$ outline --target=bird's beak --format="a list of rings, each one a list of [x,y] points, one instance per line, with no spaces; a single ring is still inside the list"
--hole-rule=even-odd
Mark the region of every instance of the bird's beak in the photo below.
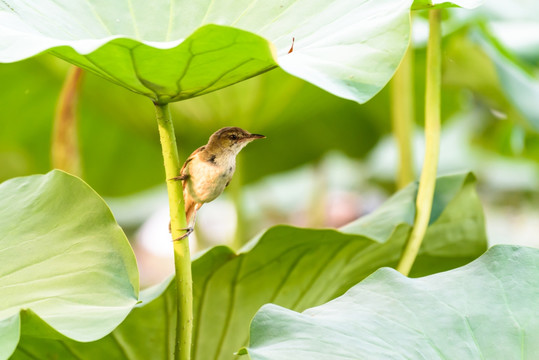
[[[266,138],[266,136],[259,134],[250,134],[249,137],[249,139],[261,139]]]

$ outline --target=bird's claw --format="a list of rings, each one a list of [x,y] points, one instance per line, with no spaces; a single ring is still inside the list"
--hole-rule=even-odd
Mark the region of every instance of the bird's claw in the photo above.
[[[189,175],[178,175],[180,176],[173,177],[167,180],[169,180],[182,181],[187,180],[188,176]]]
[[[179,230],[186,231],[186,233],[179,237],[175,239],[173,239],[173,242],[182,240],[183,239],[187,237],[194,231],[193,227],[189,227],[187,228],[183,228]]]

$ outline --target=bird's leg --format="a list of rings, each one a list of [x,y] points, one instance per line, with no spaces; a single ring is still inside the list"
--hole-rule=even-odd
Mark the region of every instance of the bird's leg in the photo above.
[[[202,203],[197,203],[195,206],[195,208],[193,216],[191,223],[189,227],[180,229],[180,230],[185,231],[186,231],[186,233],[180,237],[173,240],[174,241],[179,241],[187,237],[192,233],[193,233],[196,220],[196,215],[198,210],[202,205]]]
[[[194,228],[192,227],[186,227],[188,228],[183,228],[179,230],[186,231],[186,233],[185,234],[175,239],[172,240],[175,241],[179,241],[189,236],[194,230]]]

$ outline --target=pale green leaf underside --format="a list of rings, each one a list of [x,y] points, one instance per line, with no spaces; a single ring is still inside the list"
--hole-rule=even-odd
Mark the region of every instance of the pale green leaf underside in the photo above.
[[[138,273],[134,256],[125,236],[102,199],[87,185],[77,178],[59,171],[53,171],[45,175],[39,175],[13,179],[0,184],[0,359],[7,359],[19,340],[19,334],[56,338],[61,334],[79,341],[92,341],[104,336],[114,329],[125,317],[138,300]],[[20,316],[22,309],[24,316]]]
[[[237,255],[227,247],[216,247],[193,261],[194,300],[194,317],[195,321],[193,359],[229,360],[241,346],[247,345],[249,323],[256,312],[263,304],[274,303],[300,311],[335,298],[380,267],[396,265],[404,242],[411,229],[417,185],[413,184],[394,196],[377,211],[340,231],[325,229],[303,229],[285,226],[271,228]],[[460,266],[479,256],[487,247],[481,206],[474,189],[475,181],[472,175],[463,174],[438,178],[433,213],[427,236],[414,270],[415,274],[427,274]],[[84,359],[101,358],[130,359],[169,358],[174,346],[173,338],[175,293],[172,285],[163,294],[155,299],[155,291],[151,291],[154,300],[134,310],[112,334],[95,343],[84,344],[72,342],[65,343],[76,357],[54,342],[24,337],[14,359],[27,359],[24,353],[52,355],[67,359]]]
[[[536,300],[539,295],[539,250],[530,248],[506,246],[495,246],[477,260],[466,266],[447,272],[417,279],[410,279],[391,269],[381,269],[340,297],[324,305],[298,313],[273,305],[266,305],[254,317],[251,328],[251,343],[248,351],[252,360],[267,360],[294,359],[300,360],[353,359],[513,359],[535,358],[539,352],[539,307]]]
[[[262,2],[251,0],[207,0],[203,1],[163,0],[148,1],[142,0],[116,1],[92,0],[1,0],[0,5],[0,62],[18,61],[45,51],[50,51],[68,61],[90,70],[116,83],[159,102],[175,101],[201,95],[259,74],[278,65],[291,74],[308,81],[336,95],[364,103],[379,91],[393,75],[408,44],[410,0],[293,0]]]

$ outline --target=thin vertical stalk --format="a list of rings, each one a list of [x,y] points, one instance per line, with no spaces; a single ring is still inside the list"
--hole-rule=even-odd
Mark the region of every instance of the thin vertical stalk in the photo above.
[[[427,61],[425,112],[425,131],[426,143],[424,163],[420,179],[416,203],[416,211],[413,229],[397,268],[403,275],[408,275],[414,262],[427,229],[430,217],[435,187],[439,152],[440,135],[441,75],[441,17],[440,10],[430,10],[429,15],[429,25],[430,29],[427,50]]]
[[[175,135],[168,104],[155,104],[156,115],[159,131],[165,168],[170,211],[172,239],[177,239],[184,234],[183,228],[187,228],[181,182],[171,178],[179,175],[180,167]],[[174,359],[179,360],[190,360],[193,322],[193,304],[192,283],[191,264],[188,237],[174,243],[175,277],[177,296],[177,319],[175,350]]]
[[[391,95],[391,116],[393,133],[398,146],[399,158],[396,183],[398,189],[403,188],[415,179],[413,164],[412,145],[412,134],[415,114],[414,111],[414,102],[413,65],[414,61],[413,56],[413,49],[410,42],[410,44],[401,63],[390,84]]]
[[[78,176],[82,175],[79,147],[78,143],[77,120],[77,108],[79,96],[79,91],[83,77],[83,70],[73,65],[69,71],[60,93],[55,115],[51,149],[51,160],[53,168],[60,169]]]

